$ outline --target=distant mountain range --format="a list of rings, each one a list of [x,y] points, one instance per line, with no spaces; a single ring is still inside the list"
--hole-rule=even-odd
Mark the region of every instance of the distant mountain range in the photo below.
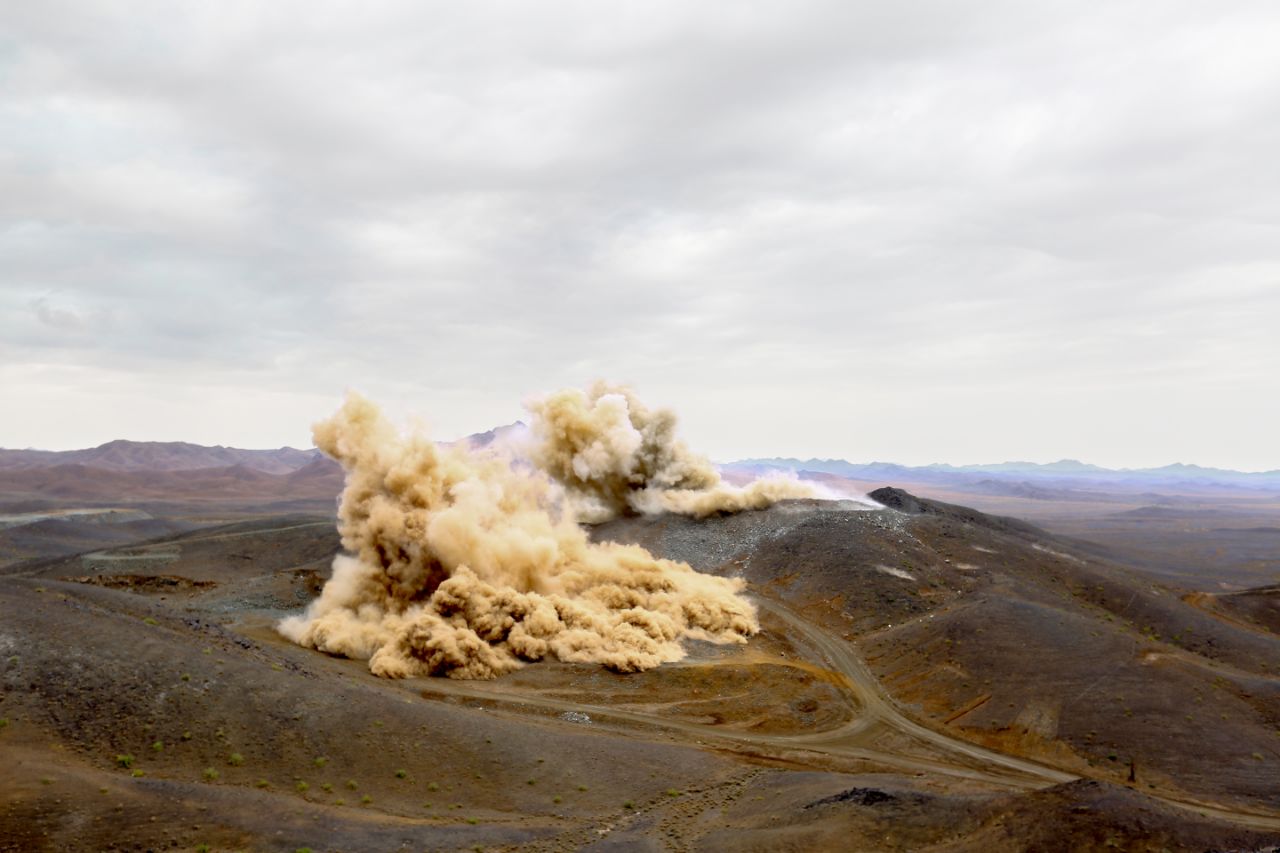
[[[287,474],[327,458],[317,447],[304,450],[289,447],[274,449],[244,449],[221,446],[206,446],[184,442],[142,442],[126,440],[114,440],[93,448],[65,451],[0,448],[0,471],[30,470],[69,465],[120,472],[141,471],[159,472],[225,468],[236,466],[270,474]],[[486,446],[497,440],[504,440],[526,428],[522,422],[517,421],[460,439],[478,447]]]
[[[1211,490],[1220,488],[1280,491],[1280,470],[1261,472],[1243,472],[1178,463],[1155,468],[1133,469],[1110,469],[1069,459],[1051,463],[1011,462],[959,466],[937,463],[924,466],[906,466],[885,462],[852,463],[842,459],[802,459],[774,457],[742,460],[726,464],[727,469],[756,471],[783,470],[829,474],[856,480],[931,483],[993,494],[999,493],[1027,497],[1041,497],[1034,492],[1047,486],[1056,489],[1186,487]]]
[[[328,508],[343,488],[343,473],[339,464],[315,448],[244,449],[220,446],[209,447],[185,442],[143,442],[116,440],[93,448],[65,451],[0,448],[0,504],[8,506],[53,502],[63,505],[85,502],[94,504],[184,500],[204,502],[317,501]],[[462,439],[480,447],[519,432],[524,426],[517,422]]]
[[[270,450],[250,450],[218,446],[210,447],[182,442],[139,442],[116,440],[87,450],[55,451],[0,449],[0,495],[9,504],[34,501],[120,503],[157,500],[187,500],[204,502],[313,500],[330,505],[341,489],[343,478],[340,466],[317,449],[301,450],[286,447]]]
[[[59,451],[0,449],[0,470],[32,469],[71,464],[113,471],[179,471],[238,466],[272,474],[284,474],[302,468],[323,455],[318,449],[302,450],[287,447],[271,450],[250,450],[219,446],[209,447],[183,442],[142,442],[116,440],[88,449]]]
[[[257,450],[174,442],[140,442],[117,440],[92,448],[68,451],[0,449],[0,496],[95,501],[186,497],[216,500],[258,496],[281,498],[304,497],[332,499],[342,488],[342,469],[317,449],[282,448]],[[1141,494],[1157,490],[1209,494],[1227,491],[1280,492],[1280,470],[1250,473],[1182,464],[1142,469],[1109,469],[1069,459],[1046,464],[1019,462],[959,466],[944,464],[906,466],[882,462],[854,463],[841,459],[806,459],[775,457],[740,460],[722,466],[743,476],[787,469],[809,478],[838,477],[877,485],[928,484],[970,493],[1038,500],[1106,500],[1102,492]],[[520,432],[525,426],[517,422],[463,439],[479,447]]]

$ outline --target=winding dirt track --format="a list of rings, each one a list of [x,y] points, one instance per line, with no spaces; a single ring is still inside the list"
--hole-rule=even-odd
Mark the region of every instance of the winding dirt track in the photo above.
[[[588,714],[596,724],[629,723],[688,734],[707,745],[806,751],[847,758],[868,760],[909,772],[938,774],[1016,789],[1033,789],[1073,780],[1076,776],[945,736],[908,720],[882,692],[878,683],[844,641],[830,635],[777,602],[757,598],[758,605],[782,619],[822,655],[825,667],[843,677],[860,712],[854,719],[835,728],[800,734],[765,734],[728,730],[717,726],[676,719],[666,716],[527,693],[513,694],[499,683],[433,679],[414,681],[414,687],[425,686],[424,693],[463,696],[561,713],[573,711]],[[886,727],[930,747],[922,752],[941,752],[947,758],[941,759],[876,748],[874,744]]]
[[[1203,592],[1193,592],[1182,596],[1182,601],[1190,606],[1223,623],[1254,634],[1270,638],[1274,637],[1273,633],[1265,628],[1234,617],[1216,608],[1213,603],[1219,598],[1216,594]]]
[[[934,774],[989,784],[1012,790],[1031,790],[1076,780],[1079,776],[1025,759],[1003,754],[928,728],[908,718],[871,673],[849,643],[809,621],[779,602],[757,597],[758,606],[781,620],[822,657],[824,666],[843,677],[860,712],[852,721],[830,729],[800,734],[765,734],[737,731],[658,715],[526,693],[514,694],[499,683],[425,679],[412,682],[422,693],[460,696],[560,713],[573,711],[588,714],[596,725],[624,731],[630,723],[691,736],[700,744],[728,749],[777,750],[792,754],[800,750],[826,756],[865,760],[907,772]],[[1280,829],[1280,815],[1228,808],[1196,801],[1176,799],[1147,792],[1166,804],[1205,816],[1262,829]],[[921,746],[938,757],[911,754],[876,746],[886,729]]]

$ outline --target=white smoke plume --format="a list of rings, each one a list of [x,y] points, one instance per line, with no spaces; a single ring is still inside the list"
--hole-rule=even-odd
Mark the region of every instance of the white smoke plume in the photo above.
[[[619,671],[643,670],[683,657],[682,639],[697,638],[718,642],[742,642],[759,629],[754,607],[741,596],[743,581],[699,574],[686,564],[656,558],[637,546],[592,543],[578,525],[574,505],[544,474],[514,464],[495,450],[438,446],[422,435],[401,436],[371,402],[352,394],[335,416],[314,426],[315,444],[342,464],[348,474],[338,518],[346,554],[335,559],[332,578],[304,614],[282,620],[278,630],[295,643],[368,662],[373,673],[390,677],[441,675],[463,678],[491,678],[542,658],[598,663]],[[726,488],[681,447],[663,450],[657,444],[670,439],[673,420],[668,413],[649,414],[624,396],[621,413],[641,438],[575,438],[557,446],[582,448],[575,454],[595,465],[592,447],[615,447],[598,469],[568,461],[577,478],[568,482],[580,492],[579,482],[599,494],[599,507],[643,512],[664,502],[658,497],[664,484],[691,496],[672,503],[695,508],[694,494]],[[539,405],[543,424],[573,422],[552,405],[559,395]],[[594,396],[595,408],[619,409],[608,393]],[[608,484],[612,475],[640,489]]]
[[[740,488],[724,482],[710,460],[693,452],[675,436],[676,416],[670,409],[648,409],[628,388],[598,382],[585,392],[572,388],[526,404],[533,417],[534,446],[531,453],[534,463],[562,485],[580,521],[595,524],[618,516],[673,512],[697,517],[764,508],[782,499],[816,497],[814,488],[789,476],[772,476]]]

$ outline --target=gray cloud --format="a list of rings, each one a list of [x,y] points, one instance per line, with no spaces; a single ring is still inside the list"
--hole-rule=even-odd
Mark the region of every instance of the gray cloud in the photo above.
[[[442,434],[460,434],[516,417],[524,395],[605,376],[637,384],[645,397],[681,410],[690,442],[721,457],[792,452],[922,462],[1077,456],[1118,465],[1179,460],[1253,468],[1280,467],[1274,444],[1280,310],[1280,61],[1280,10],[1263,0],[1225,4],[1118,2],[1096,10],[1067,2],[680,4],[296,4],[10,3],[0,23],[0,381],[13,405],[0,430],[0,445],[80,446],[124,435],[262,445],[299,444],[348,385],[428,416]]]

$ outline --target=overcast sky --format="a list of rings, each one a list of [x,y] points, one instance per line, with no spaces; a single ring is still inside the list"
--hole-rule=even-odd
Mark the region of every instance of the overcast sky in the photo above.
[[[632,383],[645,400],[677,408],[689,443],[721,460],[766,454],[955,463],[1073,458],[1119,467],[1191,462],[1253,470],[1280,467],[1280,3],[1259,2],[697,2],[583,3],[41,2],[0,4],[0,446],[67,449],[125,437],[261,447],[309,444],[309,427],[354,387],[400,416],[421,415],[443,439],[517,419],[526,396],[603,377]]]

